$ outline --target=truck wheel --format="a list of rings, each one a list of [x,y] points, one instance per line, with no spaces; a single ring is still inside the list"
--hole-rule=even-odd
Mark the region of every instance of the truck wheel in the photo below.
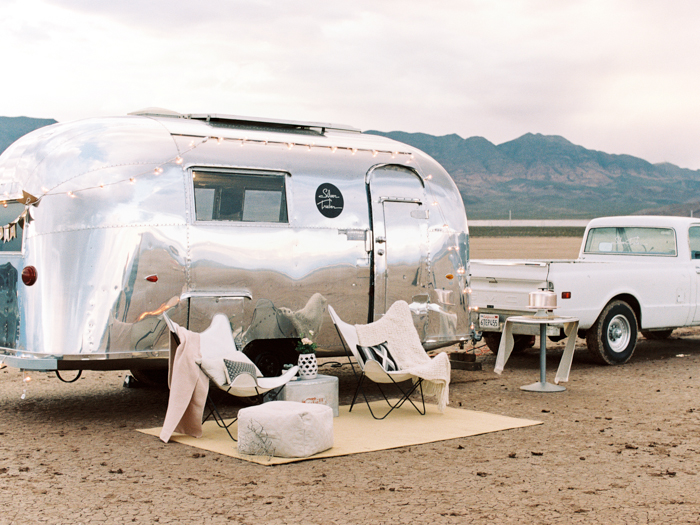
[[[534,346],[535,340],[535,336],[533,336],[522,334],[514,334],[514,345],[512,353],[518,353]],[[488,348],[495,355],[497,355],[502,333],[498,332],[483,332],[483,338]]]
[[[666,329],[668,330],[652,331],[643,331],[641,332],[644,337],[649,340],[663,340],[668,339],[673,331],[673,329]]]
[[[587,332],[586,339],[588,349],[594,360],[602,364],[614,365],[626,363],[631,357],[636,346],[637,338],[637,322],[635,313],[626,302],[617,300],[609,303],[603,310],[594,324]]]

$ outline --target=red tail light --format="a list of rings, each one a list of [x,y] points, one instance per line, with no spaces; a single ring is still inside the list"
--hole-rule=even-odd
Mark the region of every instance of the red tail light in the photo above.
[[[31,286],[36,283],[37,279],[37,271],[35,267],[31,266],[27,266],[23,269],[21,277],[23,282],[26,286]]]

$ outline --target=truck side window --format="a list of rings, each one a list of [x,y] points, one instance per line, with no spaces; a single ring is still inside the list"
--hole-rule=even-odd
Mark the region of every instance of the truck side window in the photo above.
[[[694,226],[689,228],[689,242],[691,258],[694,259],[700,259],[700,226]]]
[[[244,170],[218,171],[193,170],[192,175],[194,189],[196,220],[201,221],[271,222],[288,223],[285,185],[285,173],[259,172]]]

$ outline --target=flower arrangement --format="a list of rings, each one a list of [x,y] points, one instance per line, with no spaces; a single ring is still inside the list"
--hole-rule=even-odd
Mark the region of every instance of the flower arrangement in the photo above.
[[[302,333],[302,338],[298,343],[296,347],[296,351],[300,354],[314,354],[317,347],[316,343]],[[309,333],[310,337],[314,335],[313,331],[310,331]]]

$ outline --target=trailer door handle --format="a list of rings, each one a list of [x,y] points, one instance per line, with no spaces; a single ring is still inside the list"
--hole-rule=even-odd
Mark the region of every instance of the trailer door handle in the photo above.
[[[381,243],[386,243],[386,239],[385,237],[377,236],[376,239],[376,243],[380,244]]]

